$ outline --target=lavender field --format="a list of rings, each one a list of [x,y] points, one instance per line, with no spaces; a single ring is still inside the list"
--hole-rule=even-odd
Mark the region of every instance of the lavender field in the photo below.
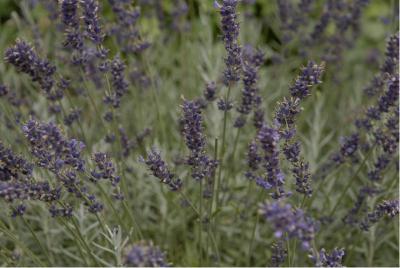
[[[394,0],[11,0],[0,0],[0,237],[0,266],[143,267],[399,267],[399,2]]]

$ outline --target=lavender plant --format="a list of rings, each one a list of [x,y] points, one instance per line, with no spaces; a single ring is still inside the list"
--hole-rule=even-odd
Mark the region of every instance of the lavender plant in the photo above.
[[[4,56],[0,66],[0,205],[0,266],[155,267],[231,267],[235,266],[334,267],[352,266],[399,267],[399,180],[399,64],[398,3],[394,1],[339,0],[261,1],[234,0],[202,1],[61,0],[19,1],[4,0],[0,4],[0,52]]]

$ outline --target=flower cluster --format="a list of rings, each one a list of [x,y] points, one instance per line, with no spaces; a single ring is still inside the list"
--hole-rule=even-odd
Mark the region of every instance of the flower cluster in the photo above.
[[[23,158],[14,154],[11,149],[5,147],[1,141],[0,143],[0,181],[7,181],[14,180],[23,181],[25,176],[31,178],[33,170],[33,165],[27,161]]]
[[[114,108],[118,108],[120,105],[121,99],[126,93],[128,89],[128,84],[124,77],[124,73],[125,67],[124,63],[117,57],[111,61],[110,65],[110,69],[112,77],[112,86],[114,90],[111,95],[106,96],[104,101],[108,104],[111,104]]]
[[[284,263],[286,258],[287,258],[287,251],[284,247],[283,242],[282,240],[278,240],[277,242],[272,244],[271,249],[272,253],[271,258],[271,266],[276,267],[280,267],[280,265]]]
[[[381,192],[381,191],[375,188],[371,187],[363,186],[359,191],[356,201],[354,205],[348,212],[344,218],[342,219],[344,223],[351,225],[355,225],[359,223],[359,220],[357,216],[359,215],[361,209],[364,204],[365,200],[369,197],[373,196]]]
[[[259,211],[266,221],[272,223],[274,230],[274,236],[279,239],[284,238],[285,234],[286,234],[288,238],[296,238],[300,240],[303,249],[306,250],[310,249],[312,239],[314,238],[314,234],[316,231],[316,226],[312,219],[305,215],[301,209],[294,210],[290,204],[286,204],[279,201],[274,201],[276,202],[262,204]]]
[[[311,258],[314,262],[316,267],[342,267],[342,260],[345,254],[345,253],[344,249],[340,249],[336,248],[332,250],[331,254],[328,254],[324,248],[322,248],[319,253],[318,256],[311,256]]]
[[[104,35],[101,30],[100,23],[98,18],[99,6],[98,2],[95,0],[81,0],[80,3],[83,9],[83,19],[85,26],[85,34],[93,43],[97,45],[101,44],[104,38]]]
[[[387,200],[383,201],[377,205],[374,211],[368,214],[365,218],[360,224],[360,228],[363,230],[368,231],[371,226],[372,225],[376,223],[382,218],[386,215],[392,218],[399,214],[399,207],[400,207],[398,198],[394,200]]]
[[[167,262],[165,254],[159,248],[155,246],[150,242],[142,241],[132,246],[126,253],[124,263],[128,267],[168,267],[171,265]]]
[[[324,65],[318,65],[311,61],[309,62],[308,62],[307,66],[303,67],[300,74],[295,81],[295,82],[289,89],[292,97],[298,98],[301,100],[310,95],[309,89],[313,86],[321,83],[321,81],[319,80],[322,75],[324,69]]]
[[[4,199],[4,200],[8,202],[12,202],[16,200],[37,200],[47,202],[51,202],[60,199],[61,189],[59,188],[51,188],[48,182],[40,182],[36,183],[30,182],[0,182],[0,197]]]
[[[218,9],[221,15],[221,24],[222,28],[224,45],[227,52],[227,56],[225,59],[226,68],[224,72],[224,83],[228,86],[240,80],[241,66],[241,48],[238,42],[239,30],[239,25],[236,10],[238,2],[237,0],[222,0],[222,4],[215,2]]]
[[[81,142],[74,139],[66,139],[57,126],[52,123],[41,123],[31,118],[22,128],[23,132],[29,143],[31,149],[31,153],[37,158],[37,164],[41,167],[47,168],[56,173],[59,173],[63,167],[67,166],[77,171],[84,171],[85,167],[85,162],[81,157],[81,153],[85,145]]]
[[[17,40],[15,45],[5,50],[5,61],[15,66],[19,72],[25,73],[29,75],[34,82],[38,82],[48,98],[51,99],[53,98],[51,91],[53,87],[55,82],[53,76],[56,71],[56,67],[52,65],[49,61],[45,59],[41,59],[36,53],[31,45],[22,40]]]
[[[258,93],[259,90],[256,85],[258,78],[258,70],[261,65],[264,61],[264,53],[259,50],[255,50],[250,46],[246,46],[243,50],[242,57],[243,73],[243,77],[242,79],[244,87],[242,93],[241,103],[237,110],[243,116],[248,115],[251,111],[253,107],[258,107],[261,102],[261,98]],[[240,117],[236,120],[235,127],[241,127],[244,125],[240,123],[237,123],[244,119]]]
[[[120,177],[116,174],[116,169],[110,158],[107,154],[99,152],[98,152],[93,155],[93,161],[95,162],[96,166],[91,172],[92,178],[96,181],[103,179],[110,180],[111,184],[115,187],[119,182],[120,181]]]
[[[79,25],[80,21],[78,11],[78,0],[62,0],[61,3],[61,7],[62,21],[66,28],[66,38],[64,41],[64,46],[68,48],[72,48],[80,50],[83,46],[83,39],[81,34],[79,30]]]
[[[203,124],[201,110],[197,102],[193,101],[189,101],[185,100],[182,106],[183,116],[182,120],[183,126],[182,133],[184,137],[186,145],[190,151],[190,154],[187,160],[187,164],[192,167],[192,177],[197,180],[211,177],[217,165],[216,161],[211,159],[206,153],[206,138],[203,132],[204,132],[202,124]]]
[[[159,179],[164,184],[168,185],[171,191],[179,191],[182,186],[182,182],[179,178],[175,178],[175,175],[169,171],[168,167],[164,161],[162,159],[160,153],[153,148],[152,150],[147,153],[147,160],[142,157],[139,158],[140,161],[145,163],[149,169],[152,173],[152,175]]]
[[[137,23],[139,18],[141,14],[139,9],[135,9],[131,10],[128,2],[124,3],[124,1],[113,0],[109,0],[110,5],[113,12],[116,15],[117,21],[110,29],[110,35],[116,36],[116,41],[121,48],[121,51],[129,53],[137,53],[142,51],[149,47],[150,43],[146,41],[143,41]]]

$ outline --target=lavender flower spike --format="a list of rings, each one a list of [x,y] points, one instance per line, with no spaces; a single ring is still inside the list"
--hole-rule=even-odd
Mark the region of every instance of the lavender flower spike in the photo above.
[[[277,130],[268,126],[264,125],[258,133],[257,138],[259,142],[264,153],[262,162],[266,172],[266,179],[267,185],[261,184],[259,179],[257,183],[265,188],[265,186],[276,189],[277,191],[275,198],[279,198],[283,190],[281,186],[284,184],[284,174],[280,171],[279,156],[279,149],[278,147],[280,136]]]
[[[45,59],[41,59],[36,53],[31,45],[26,42],[21,40],[17,40],[15,46],[6,49],[5,54],[5,61],[15,66],[19,72],[26,73],[31,77],[32,81],[36,82],[37,81],[48,96],[49,97],[52,88],[54,84],[54,80],[53,76],[56,70],[56,67],[50,64],[50,62]]]
[[[284,238],[284,235],[287,234],[288,238],[298,238],[301,242],[303,250],[308,250],[311,246],[310,244],[314,236],[316,229],[315,225],[311,218],[307,217],[301,209],[294,210],[290,204],[286,204],[280,201],[274,201],[276,202],[262,204],[259,211],[266,220],[271,223],[274,229],[274,236],[279,239]]]
[[[182,181],[178,178],[175,179],[175,175],[169,171],[168,167],[164,161],[162,159],[160,153],[153,148],[148,152],[147,156],[147,160],[140,156],[139,160],[147,165],[149,169],[152,173],[152,175],[159,179],[161,182],[169,186],[171,191],[179,191],[182,186]]]
[[[185,139],[186,145],[190,149],[190,154],[187,160],[187,164],[189,164],[192,168],[192,177],[197,180],[200,180],[206,177],[210,178],[217,165],[216,161],[211,159],[206,154],[205,148],[206,144],[206,139],[203,133],[203,122],[201,113],[201,109],[197,101],[189,101],[185,100],[182,106],[183,114],[182,123],[183,121],[183,129],[182,133]]]
[[[125,265],[129,267],[168,267],[171,265],[167,261],[165,255],[159,248],[155,246],[150,242],[142,241],[132,246],[130,250],[125,254]]]
[[[83,17],[84,23],[86,27],[85,31],[88,38],[92,40],[96,45],[98,45],[103,42],[104,37],[103,33],[101,31],[100,23],[98,18],[99,6],[98,2],[95,0],[81,0],[80,2],[83,9]]]
[[[317,84],[321,83],[321,81],[319,80],[322,75],[324,68],[324,64],[319,65],[311,61],[309,62],[308,62],[307,66],[302,68],[300,74],[297,78],[294,84],[290,88],[291,95],[300,99],[303,99],[309,95],[310,95],[309,88]]]
[[[238,2],[237,0],[222,0],[222,4],[219,4],[216,0],[215,7],[219,9],[221,17],[221,22],[223,35],[223,39],[227,53],[225,60],[226,67],[224,73],[224,83],[228,86],[240,80],[241,64],[241,48],[238,43],[239,29],[239,24],[237,18],[236,10]]]
[[[314,262],[316,267],[342,267],[342,258],[344,257],[345,253],[344,249],[340,249],[336,248],[332,250],[331,254],[328,254],[324,248],[322,248],[319,253],[319,256],[311,256],[311,258]]]

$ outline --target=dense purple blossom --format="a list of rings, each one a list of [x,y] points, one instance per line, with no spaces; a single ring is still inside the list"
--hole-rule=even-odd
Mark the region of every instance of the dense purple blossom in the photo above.
[[[292,98],[288,99],[284,98],[283,101],[279,102],[276,109],[275,114],[275,118],[276,122],[283,126],[292,126],[295,122],[295,118],[298,113],[300,113],[301,109],[299,105],[300,105],[300,99],[296,98]]]
[[[275,129],[264,125],[259,131],[257,135],[257,140],[263,153],[262,156],[261,164],[265,171],[265,175],[256,177],[256,183],[261,187],[267,190],[274,189],[275,192],[271,193],[273,198],[280,198],[284,195],[284,191],[282,187],[284,183],[284,177],[285,177],[280,168],[279,157],[279,138],[280,140],[279,132]]]
[[[64,41],[63,45],[68,48],[81,49],[83,46],[83,38],[79,28],[80,21],[78,11],[78,6],[79,0],[62,0],[61,3],[61,7],[62,21],[66,28],[66,38]]]
[[[276,267],[280,267],[285,261],[287,257],[287,251],[284,246],[282,240],[278,240],[277,242],[272,244],[271,249],[272,253],[271,258],[271,266]]]
[[[1,85],[0,83],[0,97],[6,96],[7,95],[9,91],[7,87],[5,85]]]
[[[66,204],[62,207],[57,207],[56,205],[52,204],[49,209],[49,211],[52,217],[65,217],[67,218],[72,217],[73,213],[73,208],[71,205],[67,204]]]
[[[253,124],[255,128],[259,130],[263,125],[264,123],[264,110],[260,109],[258,109],[254,111],[253,120]]]
[[[215,100],[216,96],[216,86],[215,82],[209,82],[211,83],[207,83],[206,87],[203,94],[206,100],[210,102]]]
[[[247,157],[248,168],[249,166],[250,170],[255,171],[259,169],[259,166],[262,159],[258,151],[258,146],[256,142],[257,141],[253,141],[249,144],[248,148]]]
[[[32,177],[33,165],[21,157],[16,155],[12,150],[7,148],[0,141],[0,181],[19,180],[24,180],[23,177]]]
[[[78,6],[78,0],[62,0],[61,3],[61,7],[62,21],[66,26],[70,26],[74,28],[78,27],[79,23]]]
[[[12,217],[14,218],[18,216],[23,216],[26,210],[26,205],[22,204],[17,205],[15,208],[12,209],[11,216]]]
[[[241,48],[238,42],[239,32],[239,25],[236,10],[238,2],[237,0],[222,0],[222,3],[215,2],[215,5],[219,10],[221,17],[221,24],[223,35],[223,39],[226,51],[227,51],[227,56],[225,60],[226,67],[224,71],[224,82],[226,86],[228,86],[240,80],[241,66]]]
[[[31,152],[36,158],[39,166],[47,168],[57,173],[65,166],[68,166],[78,171],[84,171],[85,163],[81,157],[81,153],[85,145],[81,142],[74,139],[67,139],[56,125],[52,123],[42,123],[31,119],[24,125],[22,129],[26,138],[30,146]]]
[[[345,254],[345,253],[344,249],[340,249],[336,248],[332,250],[331,254],[328,254],[324,248],[322,248],[319,253],[318,256],[311,256],[311,258],[315,264],[316,267],[342,267],[342,260]]]
[[[83,11],[83,16],[82,16],[85,26],[85,33],[88,38],[93,41],[93,43],[97,45],[101,44],[104,38],[104,34],[102,33],[100,24],[98,16],[99,10],[99,5],[97,1],[95,0],[80,0],[80,3],[82,7]]]
[[[305,215],[301,209],[293,209],[291,205],[283,203],[279,201],[274,201],[276,202],[262,204],[260,208],[260,212],[267,222],[271,223],[274,229],[274,235],[277,239],[281,239],[285,238],[285,233],[289,239],[294,238],[300,239],[303,250],[308,250],[311,246],[311,242],[314,237],[316,230],[316,226],[312,219]]]
[[[110,70],[111,72],[112,77],[111,81],[112,81],[113,92],[105,98],[105,102],[109,104],[112,104],[114,108],[118,108],[120,105],[121,99],[126,93],[128,89],[128,84],[124,77],[125,65],[118,57],[115,57],[111,62]]]
[[[343,218],[343,222],[350,225],[354,225],[359,223],[359,219],[360,215],[359,214],[367,198],[375,195],[381,192],[381,191],[373,187],[369,187],[365,186],[360,189],[356,200],[354,205]]]
[[[55,82],[53,76],[57,68],[51,64],[48,60],[42,59],[37,55],[32,46],[22,40],[17,40],[15,46],[6,49],[5,54],[5,61],[15,66],[18,71],[24,73],[28,74],[34,82],[38,82],[41,87],[46,94],[46,95],[50,96],[51,92]]]
[[[130,3],[116,0],[108,0],[111,6],[112,11],[116,16],[116,23],[110,28],[109,34],[115,36],[118,44],[123,52],[132,53],[132,52],[137,53],[142,51],[146,49],[150,46],[150,42],[144,41],[140,33],[137,23],[141,15],[140,9],[137,8],[133,9],[130,8]]]
[[[387,73],[390,75],[396,75],[397,68],[396,68],[399,62],[399,36],[400,35],[397,34],[390,36],[386,46],[385,58],[385,62],[381,68],[382,72]]]
[[[8,202],[12,202],[16,200],[38,200],[46,202],[51,202],[60,199],[61,189],[59,188],[51,188],[48,182],[43,182],[0,182],[0,197]]]
[[[232,101],[228,100],[227,101],[223,99],[219,99],[217,103],[217,106],[219,110],[224,111],[228,111],[232,109],[233,108],[233,104]]]
[[[126,253],[124,263],[128,267],[168,267],[170,266],[166,259],[165,253],[162,252],[159,248],[155,246],[150,242],[142,241],[132,246]]]
[[[206,140],[202,124],[203,124],[201,110],[197,102],[185,100],[182,106],[183,114],[182,122],[183,124],[183,128],[182,133],[184,137],[186,145],[190,151],[190,154],[187,160],[187,164],[189,164],[192,168],[192,177],[197,180],[201,180],[205,177],[207,178],[211,176],[217,166],[217,162],[206,155]]]
[[[259,105],[259,99],[258,92],[259,90],[256,85],[258,78],[258,69],[264,60],[264,55],[262,51],[258,50],[254,50],[252,47],[246,46],[243,52],[242,58],[243,60],[243,77],[242,79],[244,87],[242,91],[242,97],[240,106],[237,109],[239,113],[246,115],[250,113],[253,106]]]
[[[310,95],[309,89],[313,86],[321,83],[320,79],[322,75],[324,69],[324,65],[323,64],[319,65],[311,61],[309,62],[308,62],[307,66],[303,67],[299,75],[296,79],[294,83],[289,89],[292,96],[300,99],[304,99],[306,97]]]
[[[195,158],[203,153],[205,148],[206,142],[205,137],[203,133],[204,131],[202,126],[203,122],[200,107],[194,102],[185,100],[182,106],[183,114],[183,135],[185,139],[185,143],[191,152],[193,158]]]
[[[360,228],[363,230],[368,231],[371,226],[376,223],[382,218],[386,215],[387,216],[391,218],[393,218],[397,215],[399,214],[399,202],[398,198],[393,200],[385,200],[378,204],[373,212],[369,213],[368,214],[365,218],[360,224]]]
[[[164,184],[168,185],[172,192],[173,191],[179,191],[182,186],[182,182],[179,178],[175,178],[175,174],[171,173],[168,168],[167,164],[162,159],[160,153],[153,148],[150,152],[149,150],[147,154],[147,160],[142,157],[140,159],[141,162],[144,162],[152,173],[152,175],[159,179]]]
[[[310,177],[311,175],[309,170],[309,166],[308,162],[304,162],[304,160],[299,160],[293,164],[292,171],[293,174],[296,181],[296,191],[303,194],[307,196],[311,196],[312,192]]]
[[[359,137],[358,133],[354,133],[349,136],[345,137],[343,137],[341,141],[341,145],[340,152],[343,157],[349,157],[353,155],[357,150],[359,143]]]
[[[68,126],[72,125],[74,123],[72,122],[78,121],[82,112],[81,109],[73,109],[70,113],[65,116],[64,120],[64,124]]]
[[[116,170],[115,166],[108,155],[104,153],[98,152],[93,155],[93,160],[95,163],[95,169],[92,170],[91,173],[92,176],[95,181],[102,179],[110,180],[111,184],[115,187],[119,182],[120,181],[120,177],[116,174]]]

